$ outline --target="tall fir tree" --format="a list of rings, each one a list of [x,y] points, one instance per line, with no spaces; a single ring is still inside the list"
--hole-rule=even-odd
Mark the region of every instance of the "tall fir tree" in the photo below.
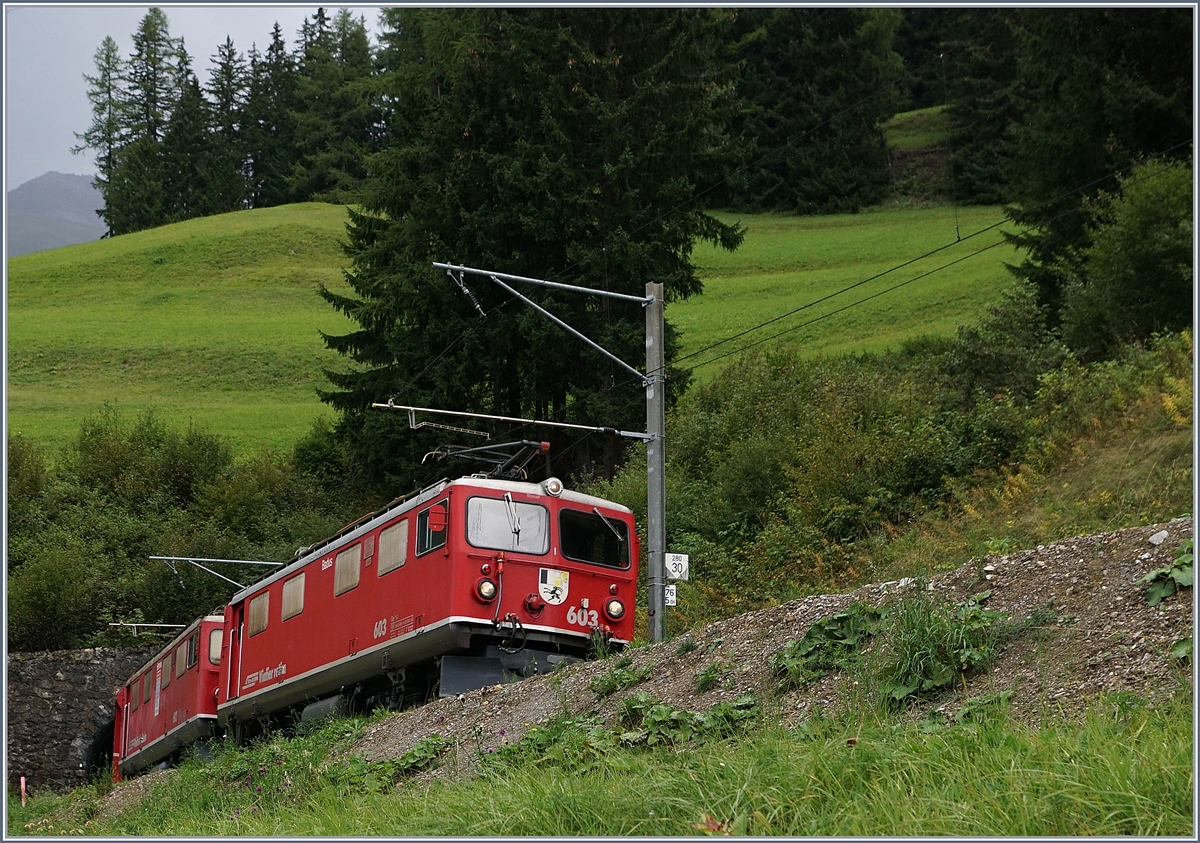
[[[180,85],[182,92],[169,120],[162,145],[162,155],[165,166],[163,186],[167,208],[165,222],[175,222],[224,211],[220,188],[220,169],[224,162],[224,143],[211,129],[212,117],[197,80],[186,65],[182,71]]]
[[[116,156],[125,139],[121,111],[123,99],[124,64],[116,40],[107,35],[94,56],[96,76],[83,76],[89,86],[87,94],[92,110],[93,120],[86,132],[74,134],[81,143],[70,150],[76,155],[88,149],[95,151],[96,174],[93,183],[103,197],[107,195],[116,161]],[[108,226],[106,234],[110,235],[114,233],[102,209],[98,213]]]
[[[265,53],[250,51],[249,88],[242,127],[244,139],[249,196],[248,201],[252,207],[268,207],[289,202],[288,183],[294,164],[293,144],[296,134],[294,114],[297,77],[294,59],[285,42],[277,22],[273,27],[270,42]]]
[[[289,192],[293,202],[314,199],[342,202],[354,201],[365,174],[365,159],[375,148],[375,133],[378,111],[373,104],[373,62],[364,20],[343,9],[329,22],[321,8],[311,21],[306,20],[301,33],[301,50],[298,61],[295,121],[296,125],[295,162],[289,181]]]
[[[339,432],[375,477],[406,485],[423,479],[419,458],[438,438],[413,436],[391,416],[368,408],[394,394],[403,402],[637,428],[645,422],[642,384],[488,281],[468,279],[472,300],[429,264],[437,259],[641,296],[647,281],[662,282],[672,299],[694,294],[702,287],[689,258],[697,237],[735,248],[742,232],[703,213],[695,197],[722,180],[733,160],[724,128],[733,107],[732,67],[717,59],[727,12],[655,9],[485,10],[399,8],[384,10],[384,62],[391,86],[391,146],[373,158],[360,211],[350,210],[351,296],[324,289],[325,299],[357,323],[357,330],[325,341],[354,364],[349,371],[328,373],[334,387],[321,396],[341,413]],[[635,363],[644,356],[644,320],[639,308],[560,291],[532,291],[533,298],[624,360]],[[623,444],[583,441],[560,470],[592,464],[610,470]],[[666,351],[672,359],[676,338],[671,330]]]
[[[747,210],[777,210],[802,213],[855,211],[882,198],[888,179],[887,156],[879,124],[893,114],[900,99],[903,64],[891,45],[900,17],[895,9],[784,8],[740,10],[735,55],[744,68],[739,87],[745,104],[736,129],[746,146],[746,163],[736,179],[734,207]]]
[[[1055,324],[1060,317],[1063,289],[1068,279],[1061,263],[1071,252],[1087,248],[1091,240],[1085,204],[1102,190],[1113,191],[1127,168],[1143,158],[1156,155],[1190,160],[1193,134],[1193,11],[1180,8],[1021,9],[1016,17],[1020,51],[1018,70],[1024,81],[1027,104],[1023,120],[1014,127],[1014,206],[1008,213],[1024,230],[1010,239],[1028,255],[1015,272],[1033,285]]]
[[[103,216],[112,234],[122,234],[163,224],[172,217],[171,201],[166,192],[167,165],[162,145],[171,116],[179,100],[189,61],[181,41],[171,37],[167,18],[160,8],[154,7],[147,12],[133,36],[134,49],[126,64],[126,80],[120,112],[122,144],[113,157]]]
[[[245,206],[247,187],[246,159],[247,155],[244,120],[249,90],[249,78],[245,59],[236,49],[231,38],[227,37],[212,58],[208,84],[205,89],[210,105],[211,126],[220,143],[212,164],[212,195],[214,212],[230,211]]]

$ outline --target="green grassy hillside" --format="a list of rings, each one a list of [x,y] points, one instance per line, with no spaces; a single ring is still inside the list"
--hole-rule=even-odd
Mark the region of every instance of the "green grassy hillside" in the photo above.
[[[727,221],[739,220],[748,230],[742,247],[731,253],[700,243],[694,257],[706,285],[703,296],[667,306],[668,317],[683,333],[683,355],[688,356],[785,313],[801,308],[860,282],[867,282],[754,332],[687,359],[701,381],[709,380],[728,359],[704,365],[746,344],[786,331],[775,343],[794,345],[807,355],[886,350],[918,334],[951,335],[959,324],[973,322],[1013,282],[1003,263],[1015,261],[1015,249],[1001,244],[1004,213],[996,207],[936,207],[865,212],[860,214],[810,217],[718,215]],[[898,267],[935,250],[929,257]]]
[[[194,423],[229,438],[238,450],[288,446],[307,431],[315,417],[333,415],[314,392],[325,383],[321,370],[346,364],[323,347],[318,330],[340,334],[352,326],[315,295],[319,283],[338,289],[343,283],[346,209],[319,203],[233,213],[12,259],[8,263],[8,426],[53,449],[74,437],[82,418],[109,403],[130,416],[151,407],[168,423]],[[913,283],[785,336],[807,353],[879,350],[921,333],[950,334],[959,323],[973,321],[1009,281],[1002,262],[1014,256],[1008,247],[995,248],[924,278],[912,279],[999,241],[998,229],[976,237],[967,236],[1003,220],[997,208],[963,208],[956,213],[964,240],[955,244],[956,212],[948,207],[805,218],[759,215],[737,217],[748,229],[744,246],[732,255],[702,244],[695,256],[707,289],[703,296],[668,306],[668,317],[684,331],[685,355],[942,246],[951,248],[774,325],[746,340],[789,328],[908,280]],[[744,340],[686,361],[691,366],[737,348]],[[699,367],[701,381],[713,375],[727,360]]]
[[[232,213],[12,259],[8,263],[8,427],[52,448],[74,437],[81,419],[109,402],[129,415],[153,407],[166,422],[192,421],[248,450],[264,445],[285,447],[307,431],[316,415],[329,412],[314,393],[323,382],[321,368],[341,365],[338,357],[325,349],[317,330],[344,332],[350,325],[315,294],[318,284],[341,287],[346,209],[321,203]]]

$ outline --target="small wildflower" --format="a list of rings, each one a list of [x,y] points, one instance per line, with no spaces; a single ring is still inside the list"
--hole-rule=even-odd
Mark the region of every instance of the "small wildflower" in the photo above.
[[[498,734],[499,736],[503,736],[506,734],[506,730],[504,728],[500,728],[502,729],[499,729]]]
[[[257,806],[252,806],[251,811],[251,812],[255,813],[259,810]]]
[[[261,786],[257,786],[259,787],[256,787],[256,792],[260,792],[262,791],[262,787]]]

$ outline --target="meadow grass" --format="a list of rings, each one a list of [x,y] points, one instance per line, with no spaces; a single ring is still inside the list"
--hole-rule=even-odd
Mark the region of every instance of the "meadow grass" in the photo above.
[[[1085,712],[1055,718],[1036,728],[1018,724],[998,705],[957,723],[911,722],[866,708],[828,720],[818,718],[792,730],[769,724],[740,738],[646,748],[611,747],[579,766],[559,756],[485,767],[482,777],[457,782],[405,777],[396,785],[346,773],[355,763],[343,755],[356,730],[343,723],[313,736],[246,749],[227,748],[212,762],[189,761],[173,776],[155,784],[147,797],[115,817],[103,816],[95,788],[81,788],[72,795],[37,797],[24,809],[10,797],[8,834],[58,834],[195,836],[560,836],[695,835],[703,831],[789,836],[946,835],[962,836],[1185,835],[1192,833],[1192,694],[1183,682],[1174,698],[1152,705],[1129,694],[1096,698]]]
[[[323,369],[345,370],[347,361],[324,347],[319,333],[346,334],[354,325],[316,296],[318,284],[344,291],[346,208],[322,204],[304,204],[226,214],[11,259],[8,265],[8,426],[54,452],[77,435],[81,419],[108,404],[131,416],[151,408],[167,423],[196,425],[229,438],[237,452],[290,447],[319,416],[334,416],[315,391],[328,386]],[[1002,263],[1014,256],[1007,246],[966,257],[999,239],[998,229],[976,237],[967,236],[1004,219],[998,208],[929,208],[887,210],[831,217],[721,216],[747,225],[746,243],[732,255],[701,243],[694,254],[706,293],[689,301],[669,304],[667,317],[683,331],[684,355],[945,245],[946,250],[750,336],[749,340],[799,324],[963,257],[964,261],[781,338],[814,354],[877,351],[919,334],[946,334],[977,317],[1010,281]],[[742,340],[687,361],[703,381],[727,362],[703,363],[742,344]],[[964,239],[955,242],[956,214]]]
[[[707,244],[698,244],[693,257],[705,285],[702,295],[666,306],[667,317],[682,333],[681,365],[694,367],[698,383],[710,380],[731,358],[722,356],[780,333],[771,343],[793,345],[805,355],[882,352],[918,335],[949,336],[962,324],[973,323],[1014,282],[1004,263],[1016,261],[1016,252],[1002,240],[1004,212],[998,207],[936,207],[817,217],[716,214],[725,222],[739,222],[747,229],[744,243],[732,254]],[[793,310],[798,312],[737,339],[703,350]]]
[[[950,117],[944,104],[900,113],[880,125],[889,149],[903,151],[934,148],[948,142],[951,128]]]
[[[307,204],[226,214],[12,259],[8,266],[8,427],[53,450],[75,436],[81,419],[108,403],[132,415],[151,408],[167,422],[195,424],[231,438],[240,450],[289,446],[308,430],[317,415],[333,415],[317,398],[315,389],[325,385],[321,369],[343,367],[342,359],[324,347],[319,332],[345,333],[352,325],[317,296],[318,285],[344,290],[342,241],[347,213],[342,206]]]

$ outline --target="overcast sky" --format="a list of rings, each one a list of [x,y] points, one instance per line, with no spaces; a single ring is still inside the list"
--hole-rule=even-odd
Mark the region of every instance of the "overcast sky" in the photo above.
[[[92,119],[84,74],[95,75],[94,55],[106,35],[115,39],[125,59],[132,53],[132,35],[151,6],[83,4],[4,4],[4,165],[6,191],[50,171],[94,176],[94,159],[89,152],[73,156],[69,149],[78,143],[74,133],[86,131]],[[290,49],[294,46],[304,18],[312,16],[321,2],[306,5],[282,4],[155,4],[167,14],[171,36],[182,37],[200,83],[207,83],[210,58],[228,35],[243,56],[255,42],[262,51],[268,46],[273,25],[278,22]],[[328,12],[347,7],[364,16],[373,41],[377,30],[378,6],[362,6],[350,3],[326,4]]]

